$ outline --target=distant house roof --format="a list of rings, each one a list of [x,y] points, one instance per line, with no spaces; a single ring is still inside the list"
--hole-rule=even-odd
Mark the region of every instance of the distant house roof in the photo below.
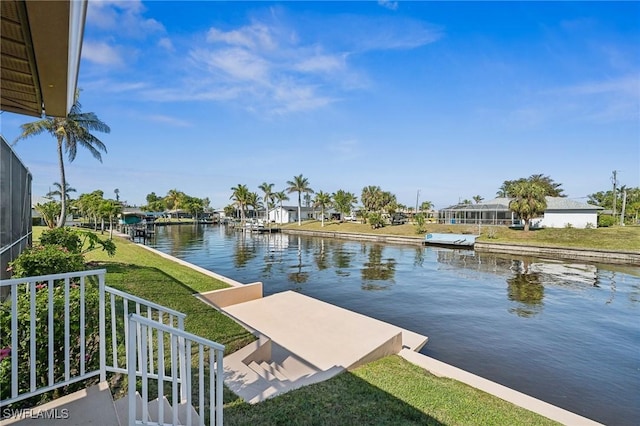
[[[459,204],[448,207],[443,210],[485,211],[487,210],[498,211],[508,211],[511,198],[501,197],[485,202],[476,204]],[[553,210],[602,210],[602,207],[580,202],[563,197],[551,197],[547,196],[546,198],[547,206],[546,211]]]

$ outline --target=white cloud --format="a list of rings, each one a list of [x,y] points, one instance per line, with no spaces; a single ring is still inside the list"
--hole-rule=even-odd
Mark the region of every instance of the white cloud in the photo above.
[[[102,65],[120,66],[124,64],[124,60],[116,47],[111,46],[104,42],[95,42],[88,40],[83,41],[82,53],[82,57],[92,62]]]
[[[177,117],[162,115],[150,115],[145,117],[151,121],[167,124],[177,127],[190,127],[193,125],[190,122],[176,118]]]
[[[170,38],[164,37],[158,41],[158,46],[170,52],[174,52],[175,48]]]
[[[161,23],[152,18],[146,18],[142,15],[146,12],[146,9],[140,0],[128,0],[124,1],[104,0],[94,0],[89,3],[87,14],[87,22],[97,28],[108,31],[113,30],[117,30],[119,34],[137,38],[143,38],[156,33],[165,33],[165,28]]]
[[[381,6],[391,10],[397,10],[398,8],[398,2],[396,1],[382,0],[378,0],[378,4]]]

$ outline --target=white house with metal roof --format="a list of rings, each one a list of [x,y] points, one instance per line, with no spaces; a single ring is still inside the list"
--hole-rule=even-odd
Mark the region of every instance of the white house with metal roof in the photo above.
[[[440,223],[463,224],[508,225],[519,225],[518,215],[509,209],[510,198],[503,197],[476,204],[458,204],[440,210],[439,219]],[[569,226],[577,228],[585,228],[591,225],[596,226],[598,213],[602,208],[594,205],[583,203],[563,197],[546,197],[547,207],[542,217],[531,219],[531,227],[564,227]]]

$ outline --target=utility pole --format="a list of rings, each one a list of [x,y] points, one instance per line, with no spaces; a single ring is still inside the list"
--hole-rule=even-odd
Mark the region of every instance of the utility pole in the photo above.
[[[617,170],[613,170],[611,180],[613,184],[613,207],[612,209],[614,219],[616,215],[617,195]]]
[[[625,187],[624,184],[622,188],[621,188],[623,191],[623,197],[621,213],[620,218],[620,226],[624,226],[624,219],[626,206],[627,192]]]

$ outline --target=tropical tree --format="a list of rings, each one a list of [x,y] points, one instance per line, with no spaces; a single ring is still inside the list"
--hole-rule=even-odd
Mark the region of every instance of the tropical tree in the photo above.
[[[99,207],[99,211],[102,217],[108,218],[109,222],[109,226],[110,234],[109,239],[112,239],[113,235],[113,219],[122,211],[122,207],[119,201],[108,199],[110,200],[104,200],[100,203]]]
[[[285,191],[280,191],[273,194],[274,198],[275,201],[279,203],[280,209],[280,210],[279,217],[283,209],[283,202],[289,200],[289,198],[286,193]],[[280,217],[279,218],[279,222],[282,223],[280,219],[282,218]]]
[[[97,221],[99,216],[100,204],[104,201],[103,197],[104,193],[100,190],[96,190],[91,193],[85,194],[81,194],[78,199],[76,203],[80,211],[83,216],[88,218],[93,219],[94,226],[94,230],[97,230]]]
[[[363,188],[361,194],[361,201],[365,211],[370,212],[376,212],[381,209],[381,205],[382,191],[380,187],[371,185]]]
[[[241,223],[244,224],[245,220],[245,208],[249,199],[249,195],[250,191],[246,185],[238,184],[237,186],[230,188],[233,192],[230,198],[234,203],[240,210],[241,219]]]
[[[545,197],[546,193],[545,187],[537,183],[525,181],[515,184],[511,189],[511,193],[513,197],[509,204],[509,208],[516,213],[524,223],[524,228],[525,232],[529,231],[530,220],[544,213],[547,205]]]
[[[341,217],[340,219],[342,220],[342,215],[345,214],[350,213],[353,207],[357,201],[357,197],[353,193],[342,190],[339,190],[332,194],[333,204],[336,210],[340,213]]]
[[[481,203],[484,199],[483,197],[479,195],[476,195],[472,197],[473,201],[477,204]]]
[[[76,189],[71,187],[67,182],[66,186],[64,191],[62,191],[62,187],[60,183],[54,181],[53,185],[56,189],[47,193],[46,196],[51,198],[54,197],[58,197],[62,199],[63,192],[67,202],[71,199],[69,193],[72,192],[76,192]]]
[[[423,201],[420,205],[420,210],[423,211],[430,211],[433,207],[433,203],[429,201]]]
[[[263,182],[258,188],[264,193],[264,199],[263,197],[265,208],[265,222],[268,222],[268,217],[270,206],[272,205],[274,196],[273,192],[273,188],[274,184],[270,183]]]
[[[314,193],[313,189],[310,188],[309,183],[307,178],[304,178],[302,174],[298,176],[294,176],[293,181],[287,181],[287,185],[289,185],[287,188],[288,193],[298,192],[298,225],[301,226],[301,193]]]
[[[42,204],[36,204],[34,208],[41,216],[45,222],[48,228],[53,229],[56,225],[56,219],[60,213],[60,203],[53,201]]]
[[[168,192],[164,199],[168,209],[175,210],[177,216],[177,210],[181,207],[184,202],[186,195],[185,193],[176,189],[173,189],[168,191]]]
[[[316,195],[314,199],[314,207],[319,207],[321,210],[321,226],[324,227],[324,215],[325,209],[331,206],[332,200],[331,195],[320,190]]]
[[[249,192],[248,196],[247,197],[246,205],[252,207],[253,211],[253,217],[257,219],[257,212],[262,205],[261,200],[259,196],[256,192]]]
[[[142,210],[146,211],[159,212],[164,212],[167,208],[167,204],[165,199],[156,195],[155,192],[152,192],[146,196],[147,205],[142,206]]]
[[[93,157],[102,162],[101,151],[107,153],[106,145],[91,133],[96,132],[110,133],[110,127],[103,122],[93,112],[81,113],[81,105],[79,101],[79,92],[76,92],[75,101],[66,117],[61,118],[49,117],[33,122],[21,125],[22,134],[15,140],[17,141],[44,133],[48,133],[57,140],[57,156],[59,167],[61,188],[67,188],[64,164],[63,147],[67,154],[69,162],[73,162],[76,157],[78,147],[86,148],[91,153]],[[65,197],[61,197],[61,212],[56,227],[61,227],[65,225],[67,210],[67,201]]]
[[[114,188],[114,192],[116,196],[116,200],[118,203],[120,199],[119,197],[120,191],[117,187],[115,190]]]
[[[563,190],[561,187],[562,184],[554,182],[554,180],[548,176],[545,176],[541,174],[534,174],[527,178],[522,178],[515,180],[505,180],[497,193],[497,197],[506,197],[513,198],[514,196],[515,185],[525,182],[534,183],[544,188],[545,196],[558,197],[565,197],[566,195],[562,194]]]
[[[196,197],[189,196],[185,196],[182,200],[184,209],[191,214],[194,219],[194,224],[198,222],[198,213],[203,212],[205,207],[204,200]]]

